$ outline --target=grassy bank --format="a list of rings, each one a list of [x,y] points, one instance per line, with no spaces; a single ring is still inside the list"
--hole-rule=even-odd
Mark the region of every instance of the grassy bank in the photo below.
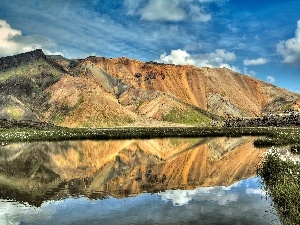
[[[261,138],[255,141],[254,144],[256,146],[273,146],[277,145],[277,146],[281,145],[294,144],[299,144],[300,142],[300,127],[288,127],[284,128],[268,128],[267,134],[267,138]]]
[[[231,136],[254,135],[266,135],[267,130],[264,128],[210,128],[188,127],[172,127],[150,128],[132,128],[100,128],[96,129],[82,128],[73,129],[63,128],[58,128],[46,130],[40,130],[23,128],[13,129],[0,129],[0,143],[6,143],[28,141],[56,141],[63,140],[86,139],[100,140],[111,139],[126,139],[149,138],[176,137],[198,137]]]
[[[272,199],[283,223],[284,224],[300,224],[300,162],[291,156],[287,156],[283,157],[275,148],[271,148],[269,152],[266,155],[259,169],[258,168],[258,173],[262,178],[263,184],[269,195]]]
[[[147,128],[140,127],[132,128],[134,127],[106,128],[75,128],[75,129],[56,127],[49,127],[49,129],[42,130],[31,128],[0,128],[0,143],[6,143],[28,141],[54,141],[63,140],[86,139],[100,140],[113,139],[127,139],[150,138],[177,137],[206,137],[229,136],[244,136],[248,135],[257,136],[265,136],[264,138],[260,138],[254,141],[254,145],[257,147],[264,147],[268,146],[293,144],[295,146],[300,146],[300,128],[260,128],[256,127],[248,128],[244,127],[234,128],[217,128],[185,127],[161,127],[157,128],[153,127],[145,127]]]

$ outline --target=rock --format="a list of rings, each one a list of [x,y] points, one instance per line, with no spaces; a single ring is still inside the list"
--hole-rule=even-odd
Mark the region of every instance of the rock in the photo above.
[[[19,54],[12,56],[4,57],[0,58],[0,71],[3,72],[9,69],[14,68],[15,68],[21,65],[25,65],[31,62],[41,60],[47,60],[47,58],[46,56],[41,49],[36,49],[36,50],[29,52]]]
[[[265,127],[272,126],[270,127],[289,126],[296,126],[300,125],[300,113],[295,111],[288,113],[276,114],[272,114],[264,115],[263,117],[247,118],[239,118],[241,117],[234,118],[230,118],[224,121],[224,126],[227,127]]]
[[[43,122],[34,121],[28,120],[22,120],[20,121],[14,120],[0,119],[0,128],[32,128],[42,130],[46,130],[52,128],[59,128],[59,127],[54,125],[54,124]]]

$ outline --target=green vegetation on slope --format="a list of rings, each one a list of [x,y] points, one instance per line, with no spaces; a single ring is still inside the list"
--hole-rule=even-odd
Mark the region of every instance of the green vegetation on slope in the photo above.
[[[38,117],[43,118],[43,112],[47,110],[46,107],[49,97],[45,90],[47,88],[58,81],[63,74],[60,71],[43,60],[39,60],[37,61],[33,61],[25,65],[20,65],[0,72],[0,110],[4,113],[2,118],[22,120],[34,120]]]
[[[36,76],[42,74],[40,73],[45,73],[54,75],[55,77],[59,77],[61,74],[61,72],[60,72],[52,66],[47,63],[47,62],[42,60],[38,60],[26,65],[18,66],[19,67],[9,69],[4,72],[0,72],[0,81],[3,81],[8,79],[14,76]]]
[[[12,118],[16,120],[19,120],[23,118],[25,112],[20,107],[14,106],[8,106],[10,107],[6,107],[5,110],[10,116]]]
[[[300,162],[292,157],[287,157],[283,158],[280,154],[275,148],[271,148],[258,170],[258,174],[262,177],[263,183],[268,193],[271,197],[284,224],[300,224]]]
[[[135,122],[129,117],[127,116],[121,117],[123,116],[117,117],[116,116],[113,120],[104,116],[102,117],[96,117],[92,116],[94,117],[87,117],[87,119],[86,120],[82,122],[81,126],[86,128],[87,129],[98,129],[98,127],[105,127],[105,128],[122,126],[128,124]]]
[[[192,125],[208,125],[211,121],[212,120],[208,117],[195,110],[191,109],[181,110],[177,108],[173,108],[168,114],[164,115],[163,116],[163,120],[166,121],[177,123],[187,124]]]

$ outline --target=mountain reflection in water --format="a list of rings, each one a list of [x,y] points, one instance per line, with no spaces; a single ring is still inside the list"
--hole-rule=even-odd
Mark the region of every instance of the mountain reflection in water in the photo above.
[[[251,204],[255,204],[254,198],[260,199],[261,195],[259,184],[256,178],[240,181],[254,176],[261,156],[265,150],[253,148],[253,138],[244,137],[240,138],[224,138],[206,138],[184,139],[173,138],[163,139],[137,140],[89,141],[45,142],[12,144],[0,147],[0,210],[0,218],[14,218],[18,221],[31,224],[53,223],[61,223],[49,216],[49,210],[58,218],[62,214],[58,210],[61,206],[74,208],[74,218],[63,223],[74,223],[73,219],[88,224],[96,224],[92,217],[102,218],[101,223],[111,221],[112,217],[116,218],[115,224],[124,224],[122,219],[119,223],[115,214],[123,215],[129,206],[128,212],[138,215],[142,207],[159,207],[151,213],[163,214],[172,217],[169,213],[174,213],[177,209],[171,209],[169,205],[189,208],[185,218],[199,210],[215,217],[221,216],[220,212],[228,213],[228,206],[226,212],[222,209],[212,208],[212,204],[220,206],[236,202],[236,210],[244,207],[258,212],[263,221],[277,220],[273,213],[265,213],[271,209],[263,210],[264,215],[260,215],[262,211],[258,206],[241,205],[240,200],[252,195]],[[92,214],[97,208],[95,204],[88,213],[79,206],[95,203],[98,207],[97,216]],[[243,186],[246,181],[249,186],[244,188],[241,195],[239,186]],[[271,207],[265,202],[260,202],[261,207]],[[7,210],[17,213],[20,217],[11,215]],[[148,215],[150,225],[155,216]],[[140,224],[138,218],[133,217],[134,223]],[[78,218],[78,214],[85,212],[85,216]],[[158,193],[152,195],[143,192]],[[75,200],[77,206],[71,205]],[[167,219],[166,223],[174,223]],[[247,215],[247,221],[252,221]],[[207,213],[208,208],[213,211]],[[30,206],[34,206],[34,212]],[[91,216],[87,217],[86,212]]]

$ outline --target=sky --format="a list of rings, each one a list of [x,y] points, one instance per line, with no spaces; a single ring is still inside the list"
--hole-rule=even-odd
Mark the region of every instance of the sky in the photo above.
[[[0,57],[12,55],[40,48],[47,54],[60,54],[67,58],[84,58],[91,55],[106,57],[125,57],[137,59],[143,61],[155,61],[167,63],[194,65],[198,67],[226,67],[237,72],[249,75],[266,82],[300,93],[300,0],[295,0],[1,0],[0,9]]]

